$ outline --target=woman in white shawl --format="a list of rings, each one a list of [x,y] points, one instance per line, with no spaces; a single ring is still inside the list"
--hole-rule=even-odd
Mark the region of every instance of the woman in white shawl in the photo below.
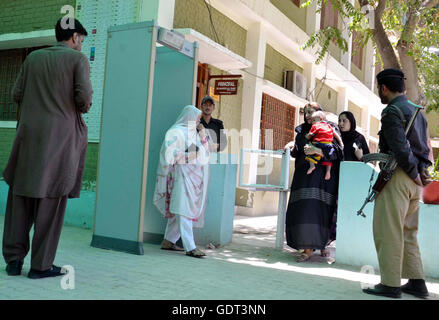
[[[157,173],[155,191],[153,200],[155,205],[164,217],[168,219],[165,233],[161,248],[167,250],[184,251],[175,244],[181,236],[186,255],[199,258],[205,255],[202,251],[196,248],[193,236],[193,227],[203,227],[209,174],[208,168],[209,156],[208,139],[204,128],[200,123],[201,111],[194,106],[188,105],[182,111],[174,125],[167,131],[160,152],[160,158]]]

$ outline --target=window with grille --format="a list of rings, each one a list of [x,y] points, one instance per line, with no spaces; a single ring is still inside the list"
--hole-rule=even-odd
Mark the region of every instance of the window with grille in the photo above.
[[[19,74],[22,65],[25,59],[32,51],[43,48],[44,47],[34,47],[32,48],[2,50],[0,50],[0,121],[17,121],[17,104],[13,101],[12,92],[15,82]]]
[[[326,27],[330,26],[338,28],[338,15],[337,11],[334,11],[334,8],[331,1],[329,1],[322,7],[321,14],[321,23],[320,28],[323,29]]]
[[[353,32],[352,43],[352,54],[351,59],[352,63],[356,66],[361,70],[362,70],[363,55],[363,49],[360,45],[359,43],[361,39],[359,33],[356,31]]]
[[[0,51],[0,120],[7,121],[13,121],[17,120],[17,107],[16,103],[12,100],[12,90],[24,59],[23,53],[23,49],[16,49],[12,50],[6,50]]]
[[[263,94],[261,116],[260,149],[269,149],[271,144],[273,150],[283,149],[286,144],[294,139],[294,131],[296,108],[293,106],[266,94]],[[265,135],[268,130],[273,130],[273,142],[267,141]]]

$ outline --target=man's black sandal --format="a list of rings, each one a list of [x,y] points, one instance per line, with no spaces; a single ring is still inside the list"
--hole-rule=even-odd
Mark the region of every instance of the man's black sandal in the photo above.
[[[28,278],[33,279],[37,279],[53,277],[62,276],[67,274],[67,272],[60,267],[53,265],[52,268],[44,271],[42,271],[31,269],[28,274]]]

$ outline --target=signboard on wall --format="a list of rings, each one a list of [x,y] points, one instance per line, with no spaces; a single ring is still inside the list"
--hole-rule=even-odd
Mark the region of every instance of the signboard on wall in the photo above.
[[[215,83],[215,89],[214,91],[215,95],[235,95],[237,94],[238,84],[238,80],[216,80]]]

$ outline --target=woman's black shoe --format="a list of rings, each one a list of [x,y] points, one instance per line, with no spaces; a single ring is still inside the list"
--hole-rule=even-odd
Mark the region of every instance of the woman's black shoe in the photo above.
[[[401,288],[399,287],[392,287],[384,285],[380,283],[373,288],[363,289],[363,292],[369,294],[394,298],[401,298]]]
[[[8,275],[11,276],[17,276],[21,275],[22,268],[23,262],[21,261],[15,260],[17,261],[13,261],[7,264],[6,270]]]
[[[63,269],[54,265],[53,264],[52,268],[44,271],[40,271],[32,269],[30,270],[28,274],[28,278],[34,279],[38,279],[52,277],[62,276],[68,273],[65,272],[67,271],[61,270]]]

